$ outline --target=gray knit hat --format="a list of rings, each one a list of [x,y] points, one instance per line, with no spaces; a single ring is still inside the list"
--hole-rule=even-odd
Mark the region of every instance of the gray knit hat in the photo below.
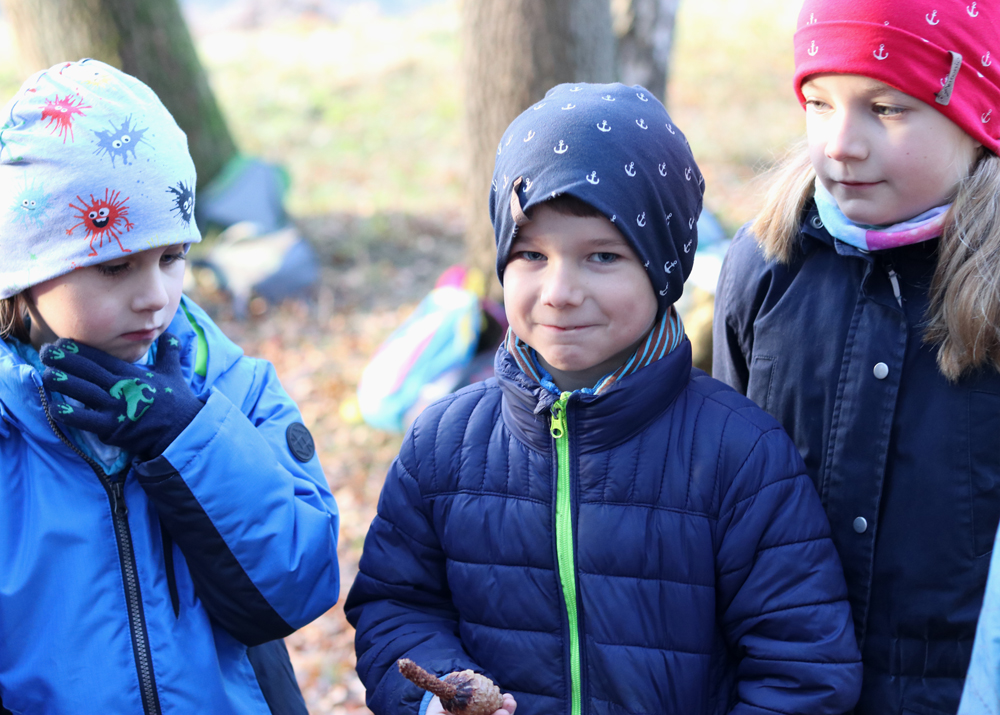
[[[196,172],[188,150],[186,137],[156,95],[144,83],[102,62],[86,59],[36,73],[25,82],[0,115],[0,299],[12,296],[27,288],[79,268],[159,246],[199,242],[201,237],[194,220]]]

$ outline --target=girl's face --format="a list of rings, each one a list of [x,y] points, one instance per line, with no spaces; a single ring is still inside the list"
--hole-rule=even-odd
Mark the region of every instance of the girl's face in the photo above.
[[[950,120],[931,106],[883,83],[865,76],[844,74],[825,74],[812,77],[801,87],[807,101],[807,131],[811,160],[820,180],[849,219],[857,224],[886,225],[904,221],[953,199],[960,181],[970,173],[981,145]]]
[[[124,255],[108,262],[78,269],[30,288],[28,292],[31,343],[37,350],[43,344],[61,338],[71,338],[129,362],[139,360],[170,323],[179,305],[183,283],[185,251],[183,245],[172,245]]]

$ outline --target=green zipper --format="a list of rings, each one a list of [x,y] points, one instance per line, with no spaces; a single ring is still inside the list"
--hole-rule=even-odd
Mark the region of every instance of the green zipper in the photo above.
[[[566,408],[571,392],[563,392],[551,409],[552,414],[550,431],[556,442],[557,463],[556,514],[556,541],[559,576],[566,606],[569,625],[570,647],[571,702],[571,715],[581,715],[581,666],[574,557],[569,454],[569,439],[567,427]]]

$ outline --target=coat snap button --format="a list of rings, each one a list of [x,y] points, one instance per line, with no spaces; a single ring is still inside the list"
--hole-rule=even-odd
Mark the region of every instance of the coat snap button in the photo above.
[[[867,529],[867,520],[863,517],[857,517],[853,523],[853,527],[855,531],[859,534],[864,533]]]
[[[886,364],[882,362],[878,362],[873,369],[873,373],[876,378],[880,380],[884,379],[888,376],[889,372],[889,368]]]

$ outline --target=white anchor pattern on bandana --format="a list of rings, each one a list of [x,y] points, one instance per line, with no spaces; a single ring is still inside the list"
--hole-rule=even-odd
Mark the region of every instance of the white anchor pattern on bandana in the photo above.
[[[509,126],[508,135],[523,138],[498,153],[493,186],[502,186],[505,178],[513,188],[491,192],[490,209],[497,240],[497,268],[501,281],[516,227],[510,208],[513,202],[526,211],[551,197],[568,194],[587,202],[613,222],[641,259],[661,306],[669,306],[680,297],[685,279],[690,274],[697,244],[697,219],[701,212],[704,181],[684,136],[670,118],[662,104],[642,86],[567,84],[551,88],[544,100],[527,109]]]
[[[873,77],[932,105],[994,152],[1000,151],[1000,123],[992,122],[1000,107],[1000,66],[993,61],[998,48],[984,45],[1000,25],[1000,4],[982,1],[932,0],[924,4],[895,3],[885,5],[826,0],[805,0],[799,16],[799,27],[795,36],[797,79],[819,72],[837,72],[845,60],[844,52],[850,52],[854,63],[852,72]],[[864,31],[865,42],[848,51],[840,39],[847,30],[860,34],[859,25],[868,26]],[[927,77],[929,67],[939,67],[945,72]]]

